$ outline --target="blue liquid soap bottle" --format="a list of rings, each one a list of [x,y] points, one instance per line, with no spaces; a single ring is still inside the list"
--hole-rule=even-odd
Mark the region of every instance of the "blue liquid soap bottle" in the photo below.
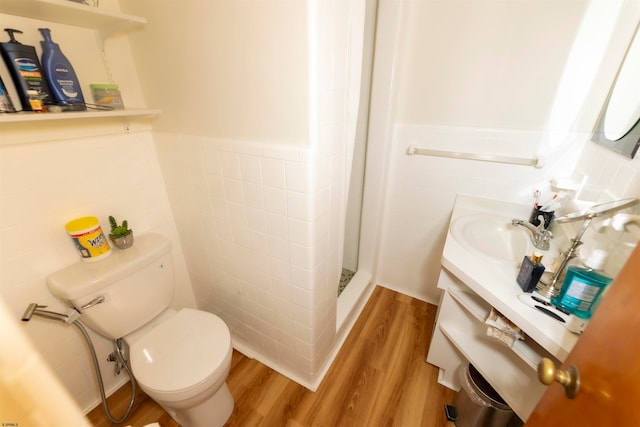
[[[70,62],[62,52],[58,44],[52,41],[49,28],[38,28],[44,40],[41,41],[42,53],[42,65],[46,80],[49,85],[56,104],[68,106],[68,109],[75,110],[85,110],[86,106],[79,82],[74,70]]]
[[[585,266],[572,266],[568,268],[560,293],[552,299],[552,303],[557,306],[580,318],[586,319],[590,319],[595,308],[594,305],[606,287],[612,282],[612,278],[605,275],[600,271],[604,266],[607,255],[605,251],[596,248],[585,262]]]

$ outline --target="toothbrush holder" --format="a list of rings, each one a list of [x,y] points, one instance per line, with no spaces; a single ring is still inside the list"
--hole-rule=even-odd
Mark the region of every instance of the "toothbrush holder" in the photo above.
[[[536,227],[540,225],[540,217],[542,216],[544,223],[544,229],[548,229],[551,225],[554,218],[554,211],[549,211],[551,212],[544,211],[539,208],[534,208],[531,213],[529,220],[530,223]]]

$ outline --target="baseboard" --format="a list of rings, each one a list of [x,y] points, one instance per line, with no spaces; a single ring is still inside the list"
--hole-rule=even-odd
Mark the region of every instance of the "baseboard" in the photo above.
[[[375,287],[372,283],[369,283],[367,288],[362,293],[347,319],[343,323],[339,329],[339,334],[336,339],[333,347],[327,359],[319,373],[311,382],[290,371],[274,361],[255,352],[252,348],[241,341],[232,339],[232,344],[235,349],[247,357],[254,359],[274,370],[311,391],[315,392],[322,382],[349,334],[369,299]]]
[[[291,380],[308,389],[315,392],[317,387],[313,387],[313,384],[290,371],[284,368],[279,364],[269,358],[259,354],[251,348],[251,347],[240,341],[231,339],[233,348],[247,357],[256,360]]]
[[[383,283],[378,283],[378,285],[383,287],[394,291],[411,297],[418,300],[437,306],[439,305],[439,301],[428,298],[423,295],[418,294],[408,291],[405,289],[399,288],[389,284]]]
[[[129,377],[125,374],[121,379],[112,385],[109,389],[105,389],[105,394],[107,398],[129,382]],[[102,404],[102,399],[98,393],[98,397],[94,401],[88,408],[86,406],[83,410],[84,415],[86,415],[93,410]]]

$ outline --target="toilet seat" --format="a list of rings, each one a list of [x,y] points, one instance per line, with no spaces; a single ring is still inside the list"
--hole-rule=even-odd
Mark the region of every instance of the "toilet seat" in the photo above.
[[[220,387],[225,380],[230,364],[232,350],[229,329],[220,318],[209,312],[185,308],[161,323],[135,341],[131,346],[131,363],[134,376],[144,390],[165,401],[175,401],[189,399],[212,387]]]

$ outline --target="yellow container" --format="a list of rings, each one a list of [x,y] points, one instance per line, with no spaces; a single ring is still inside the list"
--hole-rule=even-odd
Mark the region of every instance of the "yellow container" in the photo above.
[[[65,226],[66,230],[72,239],[81,256],[82,261],[87,262],[95,262],[109,255],[111,251],[109,243],[102,230],[97,217],[88,216],[75,219],[69,222]]]

